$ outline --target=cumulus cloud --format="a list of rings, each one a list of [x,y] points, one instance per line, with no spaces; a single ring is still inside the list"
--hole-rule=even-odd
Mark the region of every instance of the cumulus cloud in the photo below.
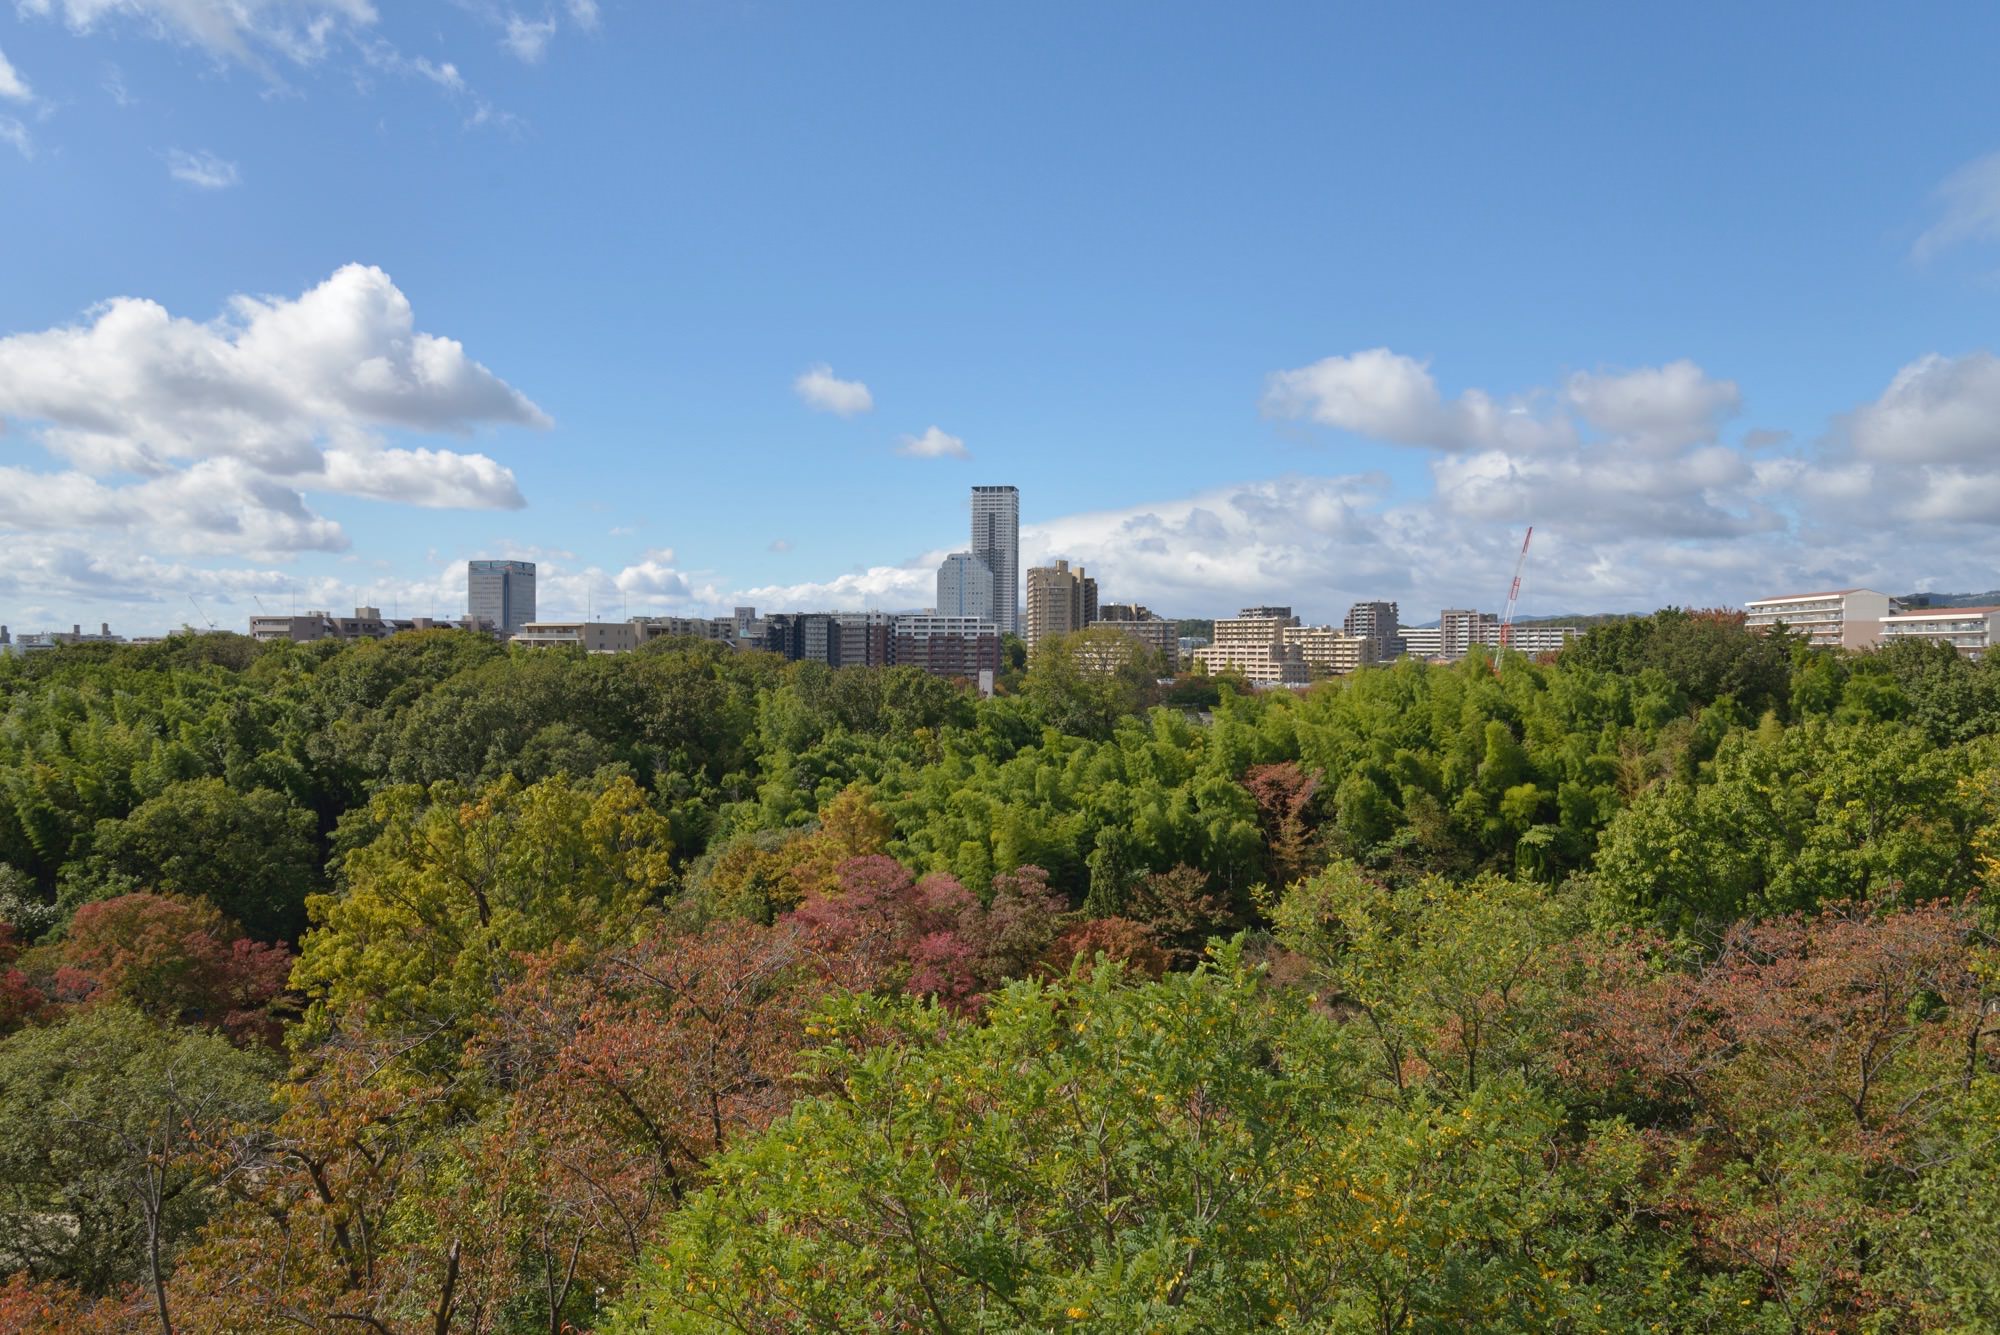
[[[330,439],[354,440],[384,427],[463,433],[482,422],[543,427],[550,421],[532,402],[467,355],[459,342],[416,330],[409,300],[381,269],[350,264],[298,298],[234,297],[224,318],[206,324],[171,315],[154,301],[121,296],[98,306],[84,324],[0,338],[0,417],[38,425],[49,448],[87,469],[160,473],[174,460],[221,454],[246,459],[268,472],[287,475],[322,472],[321,444]]]
[[[684,601],[691,596],[691,588],[686,575],[663,562],[649,559],[622,569],[615,578],[617,588],[627,595],[649,600],[668,601]]]
[[[4,50],[0,50],[0,99],[24,103],[31,102],[34,97],[28,85],[8,59]]]
[[[1303,367],[1275,372],[1267,380],[1262,409],[1270,417],[1330,426],[1389,443],[1448,450],[1501,446],[1523,450],[1568,444],[1575,435],[1566,420],[1545,418],[1527,398],[1501,401],[1476,388],[1448,401],[1441,393],[1426,364],[1382,347],[1345,355],[1331,356]]]
[[[861,381],[838,379],[827,364],[815,364],[796,378],[793,387],[800,399],[815,410],[846,417],[872,411],[874,404],[868,386]]]
[[[925,458],[946,458],[967,459],[971,457],[962,439],[942,431],[939,427],[932,425],[919,436],[903,435],[896,451],[906,457]]]
[[[557,24],[554,19],[531,21],[519,15],[509,15],[506,20],[502,45],[524,63],[539,63],[545,55],[547,46],[555,33]]]
[[[1710,379],[1695,363],[1682,359],[1657,367],[1624,372],[1577,373],[1568,378],[1564,396],[1590,425],[1629,443],[1655,449],[1672,450],[1715,439],[1720,421],[1741,409],[1741,394],[1734,382]]]
[[[532,402],[467,355],[461,343],[418,330],[409,300],[381,270],[350,265],[296,298],[236,297],[220,319],[196,323],[143,299],[123,297],[101,304],[78,324],[0,338],[0,425],[16,426],[68,466],[54,472],[8,468],[0,502],[0,529],[118,530],[179,551],[219,547],[253,552],[338,551],[348,542],[339,525],[308,508],[303,491],[331,492],[428,507],[517,508],[524,502],[511,471],[485,454],[391,444],[385,431],[468,433],[483,425],[547,426],[550,420]]]
[[[1922,263],[1944,251],[1965,243],[2000,241],[2000,153],[1993,153],[1967,164],[1944,181],[1934,194],[1940,206],[1940,217],[1916,239],[1911,256]]]
[[[512,472],[485,455],[426,449],[332,449],[325,452],[325,473],[319,485],[330,491],[429,508],[518,509],[526,505]]]
[[[1852,420],[1853,444],[1860,456],[1876,460],[1922,464],[1994,459],[2000,452],[2000,359],[1985,350],[1954,358],[1930,354],[1900,369],[1877,401],[1858,410]]]
[[[167,156],[169,174],[175,179],[202,189],[219,190],[237,185],[241,179],[238,165],[207,151],[193,152],[174,148]]]
[[[15,468],[0,468],[0,527],[55,532],[94,529],[145,535],[148,541],[190,553],[221,549],[251,553],[345,550],[349,542],[339,525],[310,511],[301,493],[232,459],[210,459],[185,470],[131,485],[110,486],[76,471],[41,473]]]

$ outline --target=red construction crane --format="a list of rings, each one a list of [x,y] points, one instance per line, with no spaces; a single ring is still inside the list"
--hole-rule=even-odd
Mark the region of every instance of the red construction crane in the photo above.
[[[1517,559],[1499,633],[1499,643],[1502,650],[1511,646],[1512,627],[1521,586],[1522,571],[1532,538],[1533,528],[1529,526]]]

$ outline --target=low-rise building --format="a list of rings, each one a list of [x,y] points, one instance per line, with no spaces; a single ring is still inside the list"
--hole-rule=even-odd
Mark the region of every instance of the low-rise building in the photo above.
[[[287,641],[305,643],[325,639],[351,640],[384,638],[401,632],[437,629],[457,629],[493,635],[498,633],[491,622],[481,618],[464,617],[455,621],[428,617],[384,618],[377,607],[356,607],[352,616],[337,616],[325,611],[286,615],[259,614],[249,618],[249,635],[260,643]]]
[[[1906,641],[1948,644],[1967,658],[1977,659],[1984,656],[2000,633],[2000,607],[1972,606],[1943,608],[1909,608],[1883,616],[1880,621],[1880,642],[1883,647]]]
[[[575,645],[590,653],[614,653],[635,650],[640,643],[639,629],[635,621],[621,622],[563,621],[531,622],[525,625],[509,639],[511,645],[533,648]]]
[[[1745,604],[1745,628],[1763,632],[1780,625],[1804,635],[1814,647],[1871,648],[1881,641],[1883,619],[1905,610],[1897,600],[1873,590],[1854,588],[1811,593],[1795,594],[1753,600]]]
[[[24,632],[18,638],[11,636],[7,626],[0,624],[0,654],[26,654],[46,651],[67,645],[100,643],[117,644],[129,643],[124,637],[112,634],[107,623],[100,623],[100,631],[95,633],[84,633],[80,624],[73,624],[69,631]]]
[[[738,624],[735,618],[711,618],[651,616],[629,618],[635,634],[635,645],[662,638],[694,638],[727,643],[736,643],[738,638]]]
[[[1564,624],[1539,623],[1521,624],[1517,623],[1504,629],[1508,647],[1522,654],[1535,655],[1561,652],[1584,633],[1581,627]],[[1503,637],[1496,627],[1492,643],[1498,645]]]
[[[1132,604],[1104,604],[1099,607],[1097,618],[1089,623],[1087,629],[1112,629],[1137,640],[1159,654],[1166,672],[1170,674],[1179,670],[1181,638],[1178,633],[1178,623],[1161,618],[1142,605]]]
[[[1404,655],[1419,660],[1434,660],[1443,656],[1443,631],[1441,626],[1425,627],[1399,627],[1399,636],[1404,646]]]

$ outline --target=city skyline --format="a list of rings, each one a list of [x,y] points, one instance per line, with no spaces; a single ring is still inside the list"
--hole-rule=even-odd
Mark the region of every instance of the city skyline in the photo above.
[[[1991,7],[1948,5],[1930,22],[1775,5],[1700,21],[1664,12],[1356,14],[1282,1],[1250,15],[1120,6],[856,14],[603,3],[511,6],[49,0],[0,10],[0,251],[12,259],[0,322],[0,620],[22,627],[108,622],[142,633],[296,606],[457,615],[465,560],[532,560],[547,615],[926,606],[943,556],[966,548],[965,488],[998,476],[1022,488],[1019,568],[1068,559],[1115,596],[1187,616],[1282,599],[1316,622],[1373,598],[1417,608],[1498,608],[1524,528],[1537,526],[1519,612],[1536,617],[1725,604],[1764,588],[1982,591],[2000,583],[2000,367],[1992,333],[2000,223],[2000,93],[1981,63],[2000,33]]]

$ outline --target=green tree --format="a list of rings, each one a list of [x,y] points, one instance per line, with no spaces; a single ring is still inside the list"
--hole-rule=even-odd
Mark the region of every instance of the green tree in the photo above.
[[[597,789],[558,777],[524,788],[508,778],[473,796],[452,785],[389,788],[373,799],[353,837],[367,839],[341,857],[339,892],[314,898],[310,906],[315,928],[306,935],[292,981],[312,999],[310,1033],[323,1033],[331,1022],[356,1023],[443,1040],[459,1039],[509,978],[517,955],[568,942],[581,949],[624,940],[671,880],[669,827],[632,780],[621,776]],[[438,1046],[428,1060],[448,1059],[447,1043]]]
[[[283,794],[262,788],[239,793],[218,777],[177,782],[132,810],[124,819],[99,822],[94,837],[95,856],[111,870],[157,892],[204,898],[261,940],[295,939],[305,924],[305,901],[322,886],[312,813],[293,805]]]
[[[51,1026],[26,1030],[0,1043],[0,1268],[23,1268],[39,1278],[62,1278],[96,1294],[143,1280],[162,1331],[173,1331],[165,1284],[175,1253],[217,1203],[217,1187],[248,1157],[256,1126],[272,1115],[268,1083],[275,1064],[207,1032],[169,1027],[119,1006],[101,1006]]]

